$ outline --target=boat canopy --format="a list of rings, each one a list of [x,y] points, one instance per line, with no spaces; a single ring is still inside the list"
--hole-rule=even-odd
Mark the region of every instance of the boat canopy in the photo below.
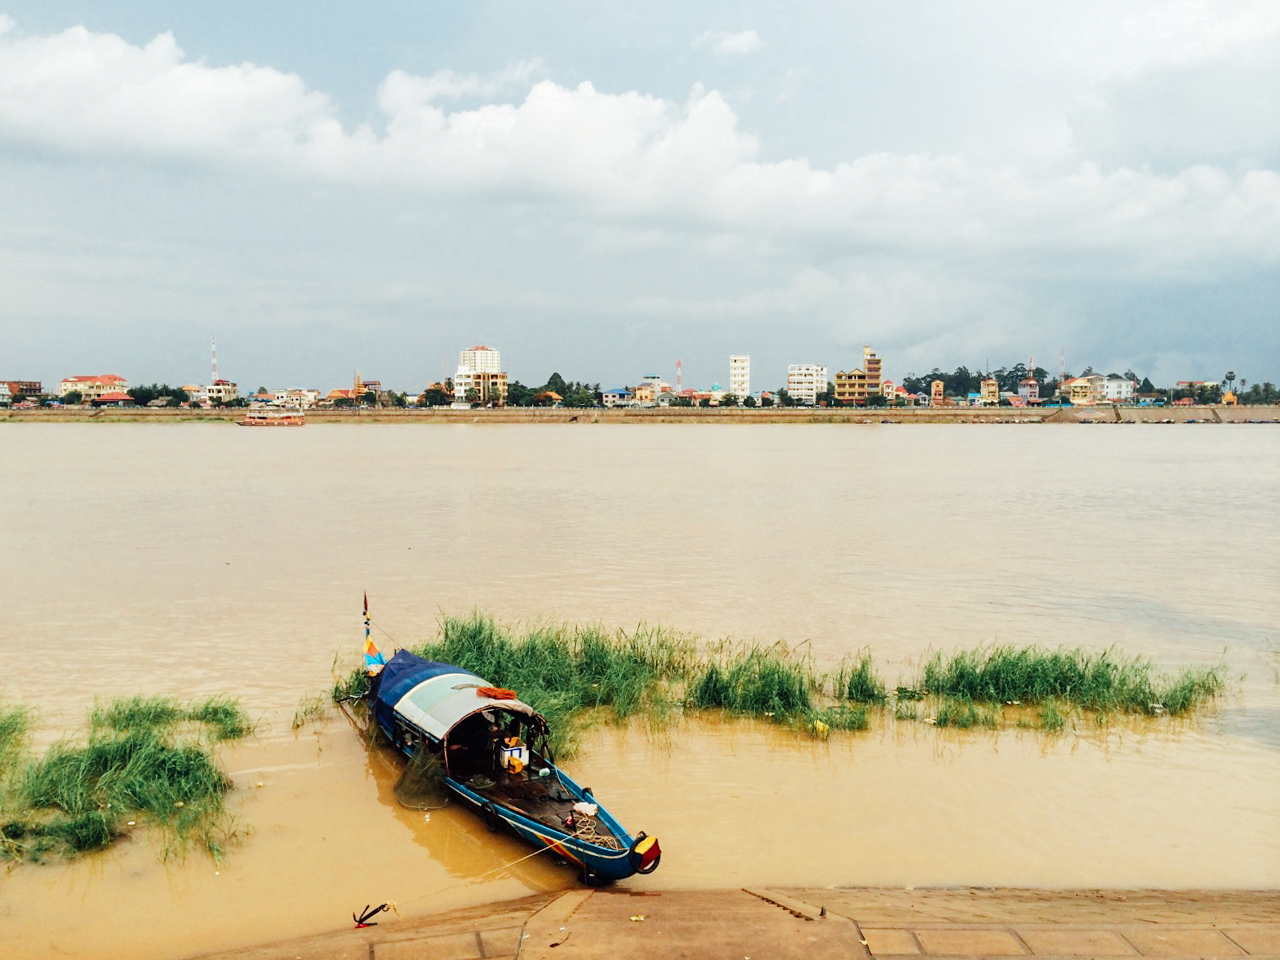
[[[386,729],[391,729],[395,715],[403,718],[437,740],[444,741],[451,729],[466,718],[484,710],[495,709],[529,716],[539,727],[546,724],[532,707],[517,699],[500,699],[479,693],[481,689],[491,689],[490,683],[475,674],[452,665],[424,659],[401,649],[387,662],[377,679],[375,710],[377,721]]]

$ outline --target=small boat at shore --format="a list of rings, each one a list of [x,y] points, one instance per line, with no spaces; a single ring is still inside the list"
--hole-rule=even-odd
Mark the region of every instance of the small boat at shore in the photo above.
[[[296,427],[305,425],[305,414],[299,409],[285,409],[263,408],[249,410],[241,420],[237,421],[238,425],[264,427]]]
[[[655,871],[662,855],[657,839],[642,832],[632,836],[594,797],[590,788],[580,786],[554,764],[547,721],[511,691],[495,688],[476,674],[446,663],[429,661],[402,649],[388,660],[366,639],[365,658],[371,686],[364,699],[373,722],[400,752],[417,761],[425,752],[439,772],[448,794],[479,815],[491,831],[508,830],[541,851],[552,852],[577,866],[582,883],[596,886]]]

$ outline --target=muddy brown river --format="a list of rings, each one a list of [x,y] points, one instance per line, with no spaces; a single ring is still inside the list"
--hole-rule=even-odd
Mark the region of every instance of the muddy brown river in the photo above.
[[[407,916],[571,886],[575,875],[452,807],[424,814],[395,804],[396,759],[367,749],[342,716],[294,734],[289,723],[300,700],[329,686],[335,661],[350,663],[361,639],[360,596],[366,589],[384,647],[433,635],[439,615],[481,609],[504,619],[658,624],[700,636],[804,644],[821,667],[868,647],[889,684],[910,679],[928,651],[997,643],[1116,647],[1167,667],[1223,662],[1232,676],[1229,695],[1197,718],[1076,726],[1065,733],[955,731],[890,720],[820,743],[762,723],[680,719],[661,729],[596,727],[568,766],[626,825],[661,837],[664,863],[636,889],[766,884],[1267,887],[1280,883],[1280,427],[1267,425],[309,425],[302,430],[253,431],[222,424],[3,424],[0,433],[0,546],[4,546],[0,697],[35,708],[42,743],[78,729],[95,695],[233,693],[259,718],[259,735],[222,751],[240,836],[225,862],[166,862],[146,835],[72,865],[21,865],[0,878],[0,932],[6,957],[172,957],[340,927],[364,904],[394,901]]]

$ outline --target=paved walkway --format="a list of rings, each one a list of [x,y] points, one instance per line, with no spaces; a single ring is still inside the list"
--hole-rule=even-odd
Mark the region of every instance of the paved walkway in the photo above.
[[[615,889],[577,890],[410,921],[385,920],[378,926],[217,954],[217,960],[476,960],[481,957],[532,960],[792,960],[995,958],[1243,958],[1280,959],[1280,892],[1242,892],[812,889],[650,892]]]

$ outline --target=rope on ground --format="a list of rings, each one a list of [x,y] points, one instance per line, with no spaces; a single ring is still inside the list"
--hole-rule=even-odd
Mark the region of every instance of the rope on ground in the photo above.
[[[449,891],[484,879],[532,858],[552,848],[553,843],[549,843],[525,856],[500,866],[490,871],[444,887],[397,901],[390,901],[371,911],[367,905],[363,916],[358,917],[353,912],[353,918],[356,922],[356,929],[376,925],[370,922],[371,917],[384,910],[390,910],[403,920],[399,907],[427,897],[436,896]]]

